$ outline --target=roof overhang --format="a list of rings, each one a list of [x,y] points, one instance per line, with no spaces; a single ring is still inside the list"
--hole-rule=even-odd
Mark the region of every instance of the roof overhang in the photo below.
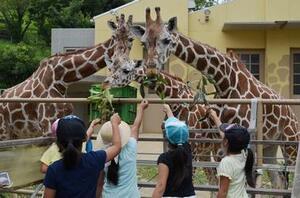
[[[246,30],[259,30],[286,29],[300,29],[300,21],[272,21],[270,22],[225,22],[223,26],[222,31],[227,32],[227,31]]]

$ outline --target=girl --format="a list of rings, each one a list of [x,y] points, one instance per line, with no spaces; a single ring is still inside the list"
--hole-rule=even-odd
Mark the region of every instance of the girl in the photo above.
[[[112,129],[112,145],[105,150],[95,151],[97,152],[92,151],[88,153],[81,153],[82,142],[86,140],[86,129],[83,121],[77,117],[73,116],[68,116],[63,118],[58,121],[57,132],[57,143],[59,150],[62,154],[62,159],[55,162],[49,166],[46,175],[44,182],[45,187],[44,198],[65,197],[95,197],[98,177],[100,172],[104,167],[105,162],[112,160],[117,155],[118,155],[121,149],[121,143],[119,129],[119,125],[121,120],[117,113],[111,117]]]
[[[221,161],[217,169],[217,174],[219,178],[219,185],[220,187],[216,198],[248,198],[246,191],[246,181],[250,187],[255,187],[252,171],[254,160],[253,151],[247,147],[250,141],[250,136],[246,128],[243,127],[236,124],[221,124],[221,123],[215,111],[211,110],[210,116],[214,121],[220,130],[221,136],[223,139],[222,145],[223,145],[226,155]]]
[[[188,128],[185,123],[180,121],[174,117],[169,105],[164,105],[163,109],[166,114],[168,118],[165,122],[164,126],[165,126],[166,137],[169,143],[169,151],[161,154],[158,159],[158,180],[154,191],[152,196],[153,198],[168,197],[195,197],[195,193],[194,188],[192,181],[192,155],[190,147],[188,143]]]
[[[46,173],[49,165],[58,160],[61,159],[61,154],[59,151],[59,149],[56,143],[53,143],[43,154],[40,160],[41,163],[40,170],[42,173]],[[85,151],[88,152],[92,151],[93,149],[93,147],[91,139],[90,139],[93,133],[94,127],[98,124],[100,124],[100,119],[96,119],[92,121],[86,133],[86,146]],[[57,119],[51,126],[51,135],[52,137],[56,137],[56,132],[59,119]],[[76,117],[73,115],[68,115],[71,117]]]
[[[103,190],[102,191],[102,197],[105,198],[111,197],[118,198],[139,198],[140,194],[138,189],[137,182],[136,160],[137,156],[137,142],[139,135],[139,130],[143,117],[144,111],[148,106],[148,100],[143,100],[137,113],[134,123],[131,128],[124,122],[121,123],[121,138],[122,148],[120,153],[111,163],[104,171],[100,177],[100,187],[99,191]],[[99,133],[104,144],[108,145],[111,141],[111,127],[109,122],[103,125]]]

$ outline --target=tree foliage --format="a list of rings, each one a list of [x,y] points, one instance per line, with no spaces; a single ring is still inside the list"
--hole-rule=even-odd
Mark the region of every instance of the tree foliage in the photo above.
[[[29,5],[29,0],[1,0],[0,9],[0,13],[1,21],[5,26],[9,33],[12,41],[17,43],[23,40],[25,34],[31,22],[26,15]]]
[[[27,78],[32,74],[39,64],[41,57],[45,56],[45,54],[38,54],[36,49],[27,45],[23,43],[20,43],[16,45],[8,45],[0,48],[0,76],[1,88],[5,88],[10,87],[23,81]]]
[[[132,1],[133,0],[84,0],[82,10],[85,15],[89,15],[92,17],[97,15],[115,8]]]
[[[217,0],[195,0],[196,6],[197,9],[201,9],[203,8],[212,6],[218,4],[219,1]]]
[[[70,1],[66,0],[31,0],[31,4],[29,10],[29,14],[30,18],[34,21],[36,25],[38,30],[38,34],[49,44],[51,40],[51,28],[79,28],[92,27],[92,23],[90,21],[90,16],[84,15],[81,10],[83,5],[83,0],[74,0]]]

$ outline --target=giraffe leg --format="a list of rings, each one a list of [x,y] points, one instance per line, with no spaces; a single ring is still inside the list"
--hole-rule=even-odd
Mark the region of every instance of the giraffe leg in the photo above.
[[[297,145],[280,145],[281,149],[285,163],[284,165],[288,166],[292,166],[296,164],[297,155],[298,147]],[[281,138],[285,141],[297,141],[299,140],[297,132],[297,129],[293,128],[292,125],[287,125],[284,129],[283,138]],[[286,177],[284,178],[286,182],[285,188],[287,189],[289,185],[289,181],[288,174],[290,174],[286,171],[283,171],[283,175]]]
[[[265,148],[263,152],[264,152],[264,158],[263,163],[266,164],[277,164],[277,160],[276,158],[277,156],[278,146],[272,146]],[[269,177],[273,188],[278,189],[282,189],[284,188],[284,184],[282,176],[279,171],[273,171],[269,170],[268,173],[268,175]]]

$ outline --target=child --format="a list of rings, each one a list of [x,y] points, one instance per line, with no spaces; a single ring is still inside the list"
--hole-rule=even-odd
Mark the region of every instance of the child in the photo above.
[[[250,187],[255,187],[253,178],[252,171],[254,160],[253,154],[252,150],[247,147],[250,141],[250,136],[246,128],[243,127],[236,124],[221,124],[221,123],[215,111],[211,110],[210,117],[214,120],[215,124],[219,127],[221,135],[223,139],[222,145],[225,151],[226,155],[221,161],[217,169],[217,174],[219,178],[219,185],[220,187],[216,198],[236,198],[234,197],[243,198],[248,198],[246,190],[246,181]]]
[[[56,143],[53,143],[43,154],[40,160],[41,162],[40,170],[42,173],[46,173],[49,165],[58,160],[61,159],[61,155],[57,146]],[[96,119],[92,121],[86,133],[87,142],[86,143],[86,152],[88,152],[92,151],[93,148],[91,139],[90,138],[93,133],[93,130],[96,125],[100,123],[100,119]],[[52,137],[56,137],[56,133],[57,125],[59,121],[59,119],[57,119],[51,126],[51,135]],[[79,119],[79,118],[73,115],[65,116],[67,117],[71,117],[71,116],[75,117]]]
[[[137,148],[137,142],[139,135],[139,130],[143,117],[144,111],[148,106],[148,101],[144,99],[141,103],[135,119],[134,123],[130,129],[129,125],[124,122],[122,122],[120,126],[122,126],[120,130],[122,135],[121,136],[122,148],[120,153],[111,163],[104,171],[105,175],[103,173],[100,177],[100,184],[99,195],[102,190],[102,197],[105,198],[109,197],[122,198],[128,197],[132,198],[136,198],[140,197],[140,195],[137,184],[137,172],[136,168]],[[100,135],[102,140],[105,145],[109,145],[111,142],[111,124],[108,122],[102,126],[98,135]]]
[[[49,166],[44,181],[45,188],[44,195],[45,198],[83,197],[96,197],[97,182],[99,174],[103,169],[105,163],[111,161],[114,157],[118,155],[121,149],[121,141],[119,127],[121,120],[117,113],[111,117],[112,129],[112,145],[105,150],[95,151],[97,152],[92,151],[88,153],[82,153],[81,151],[83,142],[86,138],[86,129],[83,121],[76,117],[64,117],[58,121],[57,132],[57,144],[59,151],[62,155],[62,159],[55,162]]]
[[[169,106],[170,105],[164,105],[164,111],[167,115],[168,119],[164,123],[165,129],[166,137],[168,141],[170,150],[160,155],[157,162],[158,166],[158,180],[152,196],[153,198],[168,197],[188,197],[192,198],[195,197],[195,193],[194,188],[192,181],[192,155],[189,143],[188,142],[189,135],[188,128],[185,123],[180,121],[176,118],[174,116]]]

